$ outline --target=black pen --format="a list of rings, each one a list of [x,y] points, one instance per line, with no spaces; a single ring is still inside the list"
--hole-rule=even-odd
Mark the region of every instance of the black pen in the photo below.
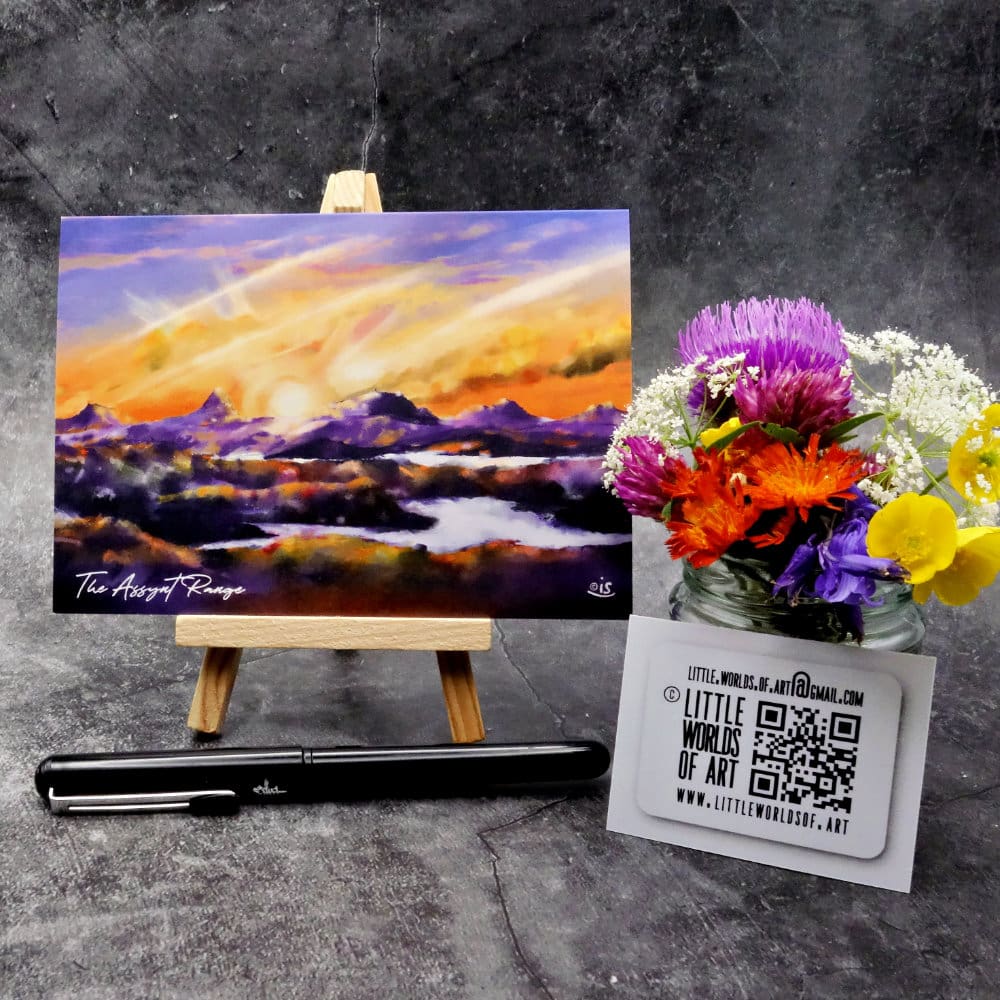
[[[35,788],[54,814],[182,811],[198,815],[223,815],[237,812],[241,804],[273,804],[403,796],[447,796],[459,794],[481,794],[523,784],[556,783],[593,779],[606,772],[610,759],[607,748],[595,741],[543,743],[319,748],[288,747],[109,753],[49,756],[37,766]]]

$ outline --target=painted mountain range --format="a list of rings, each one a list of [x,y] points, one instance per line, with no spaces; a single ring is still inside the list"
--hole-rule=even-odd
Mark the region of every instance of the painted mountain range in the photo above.
[[[74,448],[99,444],[158,444],[225,457],[252,455],[259,458],[322,459],[341,460],[428,450],[464,455],[517,456],[602,455],[621,414],[616,408],[601,404],[569,419],[537,418],[509,399],[476,408],[444,420],[397,393],[370,392],[342,403],[331,413],[305,420],[271,417],[241,420],[220,393],[214,392],[194,412],[146,423],[123,424],[109,408],[89,403],[76,415],[56,421],[56,448]]]
[[[56,328],[54,602],[55,610],[96,612],[624,617],[630,606],[630,518],[601,485],[601,457],[632,392],[628,212],[598,211],[78,217],[61,220]]]
[[[315,418],[263,417],[242,420],[219,391],[192,412],[148,422],[124,423],[108,408],[92,403],[56,423],[55,610],[166,613],[220,610],[245,613],[466,614],[541,617],[616,617],[629,613],[630,519],[600,484],[601,458],[621,413],[613,406],[596,406],[561,420],[538,417],[508,399],[442,419],[398,393],[371,392],[346,400]]]

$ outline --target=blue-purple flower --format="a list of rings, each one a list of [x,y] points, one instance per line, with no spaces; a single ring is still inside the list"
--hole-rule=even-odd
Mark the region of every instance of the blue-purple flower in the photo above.
[[[774,595],[784,595],[793,605],[802,597],[819,598],[831,603],[875,606],[881,603],[875,596],[877,582],[881,580],[902,581],[905,577],[905,571],[891,559],[871,557],[867,550],[868,523],[876,508],[860,491],[853,488],[854,497],[846,502],[842,517],[825,539],[816,534],[797,547],[784,571],[775,582]]]
[[[679,334],[680,352],[685,363],[698,363],[706,371],[718,360],[743,354],[740,373],[732,396],[743,423],[755,420],[791,427],[806,435],[826,430],[850,416],[851,378],[842,326],[821,306],[807,299],[751,298],[732,305],[726,303],[700,311]],[[706,403],[704,381],[697,384],[689,398],[689,406],[697,413]]]
[[[872,557],[866,552],[867,523],[858,518],[841,524],[826,541],[819,543],[818,550],[820,571],[813,585],[814,594],[829,602],[872,605],[882,603],[875,599],[876,583],[880,580],[902,581],[905,575],[901,567],[890,559]]]

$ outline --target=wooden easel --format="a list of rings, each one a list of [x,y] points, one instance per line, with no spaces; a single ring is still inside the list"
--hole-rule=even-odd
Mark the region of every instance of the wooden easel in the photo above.
[[[198,735],[211,736],[221,732],[244,648],[293,648],[435,650],[452,738],[457,744],[484,740],[485,733],[468,650],[489,650],[491,643],[491,620],[487,618],[382,618],[299,616],[241,616],[185,615],[176,618],[176,644],[206,647],[187,723]],[[382,212],[376,175],[346,170],[329,176],[320,212]]]

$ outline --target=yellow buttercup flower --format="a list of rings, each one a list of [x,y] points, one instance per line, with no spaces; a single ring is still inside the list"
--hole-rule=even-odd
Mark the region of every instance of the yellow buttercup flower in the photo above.
[[[708,448],[716,441],[740,427],[741,423],[739,417],[732,417],[717,428],[708,428],[699,435],[699,442],[703,447]]]
[[[974,600],[982,589],[991,585],[1000,570],[1000,528],[977,527],[958,530],[958,546],[952,563],[929,580],[914,587],[914,599],[923,604],[934,592],[943,604],[954,606],[967,604]]]
[[[957,439],[950,452],[948,466],[949,481],[962,498],[980,503],[1000,501],[1000,403],[994,403],[985,409],[981,416],[972,421],[964,433]]]
[[[909,581],[914,585],[924,583],[952,564],[958,544],[957,518],[950,505],[941,498],[909,492],[903,494],[875,513],[870,522],[867,537],[868,555],[888,558],[900,564],[907,572]]]

